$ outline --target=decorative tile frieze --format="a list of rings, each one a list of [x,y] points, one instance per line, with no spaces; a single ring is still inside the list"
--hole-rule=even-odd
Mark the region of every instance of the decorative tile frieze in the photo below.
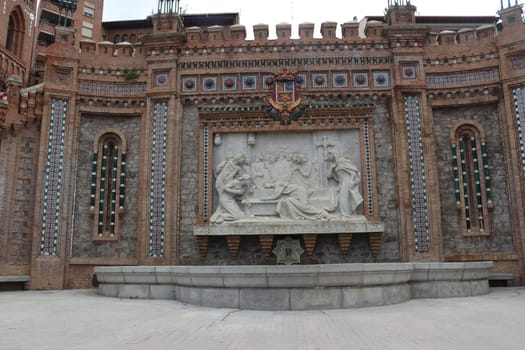
[[[203,220],[207,220],[209,215],[209,208],[208,204],[209,200],[209,179],[210,181],[209,174],[209,151],[210,147],[209,142],[209,126],[205,124],[203,132],[203,192],[203,211],[202,209],[203,215]],[[221,137],[220,134],[217,134],[216,137]]]
[[[408,146],[409,154],[411,185],[413,212],[414,240],[416,253],[426,253],[430,251],[430,237],[428,220],[429,220],[428,212],[426,182],[424,157],[423,152],[423,145],[421,125],[421,118],[419,106],[419,97],[415,96],[406,96],[404,99],[405,115],[407,126]]]
[[[368,73],[366,72],[355,72],[357,73],[353,73],[353,86],[356,88],[363,88],[368,87],[369,83],[368,82]]]
[[[157,73],[155,76],[155,86],[158,87],[164,87],[169,85],[169,73],[165,72],[161,72],[163,73]]]
[[[69,81],[69,74],[67,73],[57,71],[56,73],[55,71],[55,81],[60,84],[67,84]]]
[[[164,256],[165,225],[165,185],[166,163],[167,131],[167,126],[168,102],[159,102],[154,105],[152,128],[153,132],[152,137],[152,150],[150,202],[149,251],[149,256],[154,257],[160,257]]]
[[[182,85],[183,92],[196,92],[197,90],[197,79],[192,77],[190,78],[183,78],[183,87]]]
[[[312,74],[312,86],[315,88],[327,88],[328,86],[327,74],[325,73],[316,73]]]
[[[485,70],[469,71],[440,74],[428,74],[426,80],[429,88],[445,88],[457,86],[472,85],[479,85],[501,80],[500,79],[499,71],[496,67],[495,69]]]
[[[373,72],[373,83],[374,87],[379,88],[385,87],[389,87],[390,85],[389,73],[387,72],[380,71],[376,72]]]
[[[212,92],[217,91],[217,78],[215,77],[204,77],[202,81],[202,91],[207,92]]]
[[[403,66],[402,69],[402,75],[403,79],[416,79],[417,77],[417,67],[413,65],[408,65],[410,66]]]
[[[263,75],[263,88],[264,90],[268,90],[274,88],[274,84],[275,80],[274,75]]]
[[[373,186],[372,166],[370,138],[369,121],[365,119],[364,124],[364,140],[365,146],[364,144],[365,154],[366,179],[367,197],[367,207],[369,216],[374,214]]]
[[[237,77],[233,76],[224,76],[226,77],[222,77],[222,90],[225,91],[233,91],[237,90]]]
[[[302,89],[306,89],[308,85],[307,82],[307,77],[306,73],[298,73],[296,77],[296,83],[298,87]]]
[[[144,83],[121,84],[115,83],[104,83],[95,81],[81,80],[79,82],[79,93],[82,94],[92,95],[107,96],[140,96],[145,95],[146,91],[146,84]]]
[[[523,171],[525,172],[525,86],[521,86],[513,89],[513,94],[515,111],[517,127],[519,139]]]
[[[333,86],[337,88],[344,88],[348,87],[348,74],[346,73],[335,73],[333,76]]]
[[[51,99],[51,107],[47,154],[45,173],[42,227],[42,233],[40,251],[41,255],[57,255],[57,249],[60,226],[60,220],[62,179],[64,155],[64,147],[65,129],[67,114],[67,101],[59,99]]]
[[[247,76],[242,76],[242,89],[245,90],[253,90],[257,89],[257,76],[255,75],[245,75]]]

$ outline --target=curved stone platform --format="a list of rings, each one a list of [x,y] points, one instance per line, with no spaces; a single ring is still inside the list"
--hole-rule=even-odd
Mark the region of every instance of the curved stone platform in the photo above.
[[[463,297],[480,295],[489,293],[488,278],[493,262],[472,262],[470,263],[399,263],[302,265],[286,266],[142,266],[96,267],[95,272],[99,282],[99,294],[113,297],[155,299],[174,299],[190,304],[213,307],[266,310],[305,310],[351,308],[395,304],[414,298],[430,298]]]

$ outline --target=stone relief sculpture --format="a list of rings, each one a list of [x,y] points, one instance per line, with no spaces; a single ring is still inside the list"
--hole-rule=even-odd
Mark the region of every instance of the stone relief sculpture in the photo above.
[[[225,221],[234,221],[244,218],[244,213],[239,205],[238,200],[246,191],[249,184],[250,176],[244,172],[245,159],[242,154],[233,154],[227,160],[220,163],[217,167],[215,173],[216,178],[215,187],[219,197],[219,204],[216,210],[210,219],[211,222],[220,224]]]
[[[304,135],[304,141],[299,137],[293,140],[268,137],[268,141],[262,142],[265,136],[251,136],[248,143],[239,136],[233,141],[228,141],[228,135],[223,135],[223,141],[217,147],[226,147],[218,157],[219,161],[215,168],[215,189],[216,193],[215,210],[209,222],[217,224],[242,220],[347,220],[356,215],[359,207],[364,202],[360,192],[361,182],[361,174],[359,169],[346,154],[350,152],[354,159],[359,156],[359,149],[353,151],[348,141],[344,145],[337,144],[337,137]],[[238,149],[243,152],[227,152]],[[342,155],[341,149],[348,150]],[[262,144],[257,148],[256,143]]]
[[[324,209],[317,208],[310,203],[308,191],[301,185],[290,183],[287,184],[278,182],[271,184],[266,184],[266,188],[271,188],[275,189],[274,195],[267,198],[263,198],[262,200],[278,200],[276,207],[276,211],[281,219],[296,220],[317,220],[330,219],[328,214]]]
[[[358,206],[363,202],[363,198],[359,192],[359,188],[361,176],[360,171],[351,162],[351,161],[343,157],[337,158],[333,152],[329,152],[327,156],[328,166],[328,172],[327,177],[336,181],[339,185],[336,196],[340,214],[342,218],[348,217],[354,214]]]

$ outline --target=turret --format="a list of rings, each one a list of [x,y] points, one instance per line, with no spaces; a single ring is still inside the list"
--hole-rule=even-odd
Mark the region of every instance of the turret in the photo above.
[[[411,4],[410,0],[388,0],[388,6],[385,18],[385,22],[390,25],[398,25],[415,24],[415,19],[416,7]]]
[[[157,15],[153,17],[154,23],[154,30],[157,32],[173,31],[180,32],[183,30],[183,25],[182,20],[180,16],[180,0],[158,0],[158,10]]]

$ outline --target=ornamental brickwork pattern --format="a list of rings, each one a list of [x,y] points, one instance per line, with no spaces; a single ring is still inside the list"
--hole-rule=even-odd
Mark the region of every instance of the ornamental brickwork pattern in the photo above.
[[[443,74],[427,75],[427,84],[429,88],[445,88],[457,86],[486,84],[487,83],[499,81],[500,77],[498,69],[496,67],[495,69],[458,72]]]
[[[124,84],[104,83],[92,81],[79,81],[79,93],[88,95],[109,96],[129,96],[146,95],[146,83]]]

